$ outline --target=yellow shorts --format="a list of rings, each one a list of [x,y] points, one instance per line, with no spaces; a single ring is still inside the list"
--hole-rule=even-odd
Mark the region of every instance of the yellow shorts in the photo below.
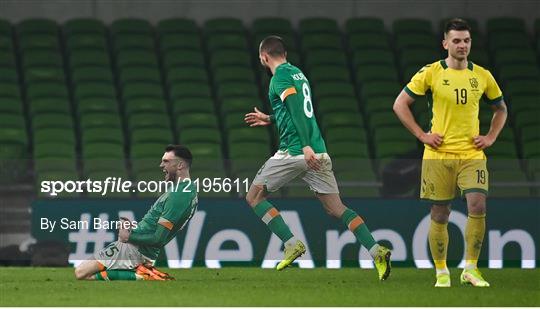
[[[460,154],[438,152],[425,148],[422,162],[421,185],[420,195],[421,199],[442,204],[447,204],[455,198],[456,189],[459,188],[461,195],[471,192],[481,192],[488,195],[488,182],[487,159],[483,151],[477,151]]]

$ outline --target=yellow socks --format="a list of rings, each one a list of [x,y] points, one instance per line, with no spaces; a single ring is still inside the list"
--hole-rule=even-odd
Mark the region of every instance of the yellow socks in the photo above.
[[[429,239],[430,249],[435,265],[437,273],[448,273],[447,265],[446,265],[448,242],[449,242],[448,231],[447,229],[448,223],[441,224],[431,220],[430,228],[429,233]]]
[[[466,252],[465,256],[466,258],[466,264],[465,269],[473,269],[477,268],[477,264],[482,246],[484,236],[485,232],[485,214],[479,215],[475,215],[469,214],[465,230]]]

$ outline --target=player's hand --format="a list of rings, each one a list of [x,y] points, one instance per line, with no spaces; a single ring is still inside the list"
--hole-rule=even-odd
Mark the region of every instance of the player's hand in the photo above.
[[[474,144],[477,149],[482,150],[489,147],[493,144],[495,140],[487,136],[484,136],[480,135],[473,138],[473,140]]]
[[[423,133],[419,138],[422,143],[430,146],[435,149],[439,148],[442,145],[443,141],[443,136],[440,135],[436,133]]]
[[[261,112],[255,107],[253,112],[246,114],[244,119],[246,123],[250,125],[250,127],[261,126],[267,126],[271,124],[270,117],[270,116]]]
[[[320,169],[321,167],[321,162],[313,150],[310,146],[307,146],[302,149],[303,150],[304,158],[309,168],[316,171]]]

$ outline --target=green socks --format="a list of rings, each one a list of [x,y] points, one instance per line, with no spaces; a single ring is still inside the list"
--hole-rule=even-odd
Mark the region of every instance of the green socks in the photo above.
[[[281,239],[284,243],[293,237],[293,235],[289,228],[286,224],[279,212],[273,205],[266,200],[264,200],[252,208],[259,218],[267,225],[269,229]]]
[[[348,208],[347,208],[342,215],[341,220],[356,237],[360,244],[369,250],[373,248],[377,244],[372,235],[368,229],[362,218],[354,211]]]
[[[137,280],[135,272],[131,270],[105,270],[107,271],[102,271],[95,274],[95,279],[98,280],[102,281],[123,280]]]

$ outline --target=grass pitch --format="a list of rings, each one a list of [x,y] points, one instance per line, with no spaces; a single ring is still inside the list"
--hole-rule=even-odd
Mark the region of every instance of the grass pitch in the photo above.
[[[147,281],[117,281],[105,282],[75,281],[72,268],[0,268],[0,306],[227,306],[468,306],[540,306],[540,270],[505,269],[499,270],[484,269],[483,273],[492,286],[482,289],[459,285],[459,269],[451,269],[453,288],[433,289],[434,271],[408,268],[395,268],[387,282],[378,282],[375,270],[365,270],[353,268],[337,269],[303,269],[293,268],[280,272],[268,269],[234,267],[219,269],[208,269],[204,268],[164,270],[175,276],[178,280],[165,282]]]

